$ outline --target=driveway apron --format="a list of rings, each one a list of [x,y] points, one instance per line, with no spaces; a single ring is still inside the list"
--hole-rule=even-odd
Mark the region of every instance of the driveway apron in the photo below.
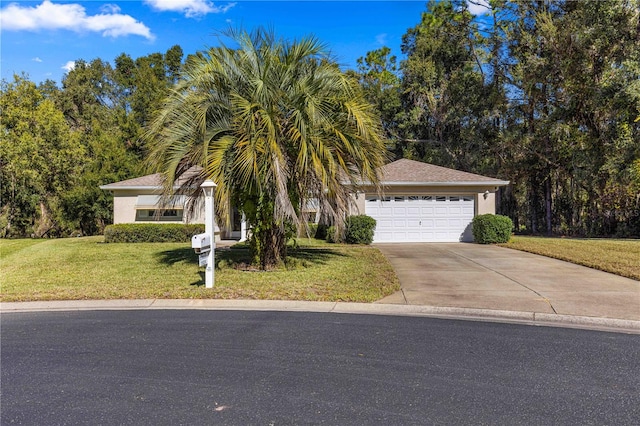
[[[382,299],[378,303],[422,305],[530,312],[636,320],[640,320],[640,282],[589,268],[558,260],[497,246],[466,243],[394,243],[376,245],[392,264],[401,283],[401,291]]]

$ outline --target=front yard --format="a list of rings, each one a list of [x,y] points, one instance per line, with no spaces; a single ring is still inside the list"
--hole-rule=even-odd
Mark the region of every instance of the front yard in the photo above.
[[[214,290],[204,288],[204,269],[198,267],[197,257],[188,243],[152,243],[130,244],[120,243],[104,244],[102,236],[70,239],[34,240],[0,240],[1,301],[71,300],[88,299],[132,299],[155,298],[178,299],[204,299],[208,298],[372,302],[399,290],[399,282],[390,264],[377,249],[369,246],[330,245],[320,242],[301,240],[301,248],[291,251],[289,268],[268,272],[255,272],[240,270],[232,266],[248,260],[248,251],[244,249],[215,250],[217,263],[221,261],[222,269],[216,269]]]
[[[555,258],[586,266],[637,280],[640,280],[640,240],[626,239],[584,239],[533,237],[515,236],[507,243],[502,246]]]

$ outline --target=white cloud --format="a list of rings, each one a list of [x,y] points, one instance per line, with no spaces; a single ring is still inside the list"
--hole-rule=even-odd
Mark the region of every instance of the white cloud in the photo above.
[[[75,61],[68,61],[66,64],[61,67],[61,69],[63,69],[68,72],[72,71],[75,67]]]
[[[118,5],[114,4],[105,4],[100,7],[100,11],[103,13],[117,14],[120,13],[121,9]]]
[[[483,15],[489,12],[490,8],[488,0],[467,0],[468,9],[470,13],[477,16],[479,15]]]
[[[130,35],[138,35],[151,40],[155,38],[149,28],[129,15],[120,14],[120,8],[114,5],[104,5],[101,9],[102,13],[92,16],[88,16],[84,7],[79,4],[55,4],[48,0],[44,0],[41,4],[34,7],[22,7],[17,3],[13,3],[0,10],[0,26],[5,30],[24,31],[53,30],[61,29],[79,32],[86,31],[99,32],[104,36],[116,37]]]
[[[40,63],[44,61],[42,59],[38,57],[34,57],[33,59],[32,57],[32,61]]]
[[[202,16],[211,13],[224,13],[236,5],[236,3],[228,3],[224,6],[219,7],[209,0],[145,0],[145,3],[152,7],[154,9],[160,11],[168,11],[184,13],[186,17],[191,18]]]
[[[387,41],[387,34],[385,33],[381,33],[383,34],[378,34],[376,37],[376,42],[381,45],[385,45]]]

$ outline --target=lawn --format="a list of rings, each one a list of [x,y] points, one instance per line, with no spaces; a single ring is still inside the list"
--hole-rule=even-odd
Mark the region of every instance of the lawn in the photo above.
[[[626,239],[587,239],[532,237],[514,236],[509,243],[503,244],[504,247],[520,250],[563,260],[601,270],[637,280],[640,280],[640,240]]]
[[[88,299],[131,299],[154,298],[181,299],[255,299],[372,302],[399,290],[399,282],[390,264],[377,249],[369,246],[356,246],[329,244],[303,239],[299,248],[291,251],[288,268],[269,272],[240,270],[233,266],[249,261],[247,248],[216,250],[216,262],[223,268],[215,270],[215,285],[213,289],[204,288],[204,269],[198,267],[197,257],[188,243],[145,243],[135,244],[115,243],[105,244],[102,236],[78,238],[41,240],[0,240],[1,301],[71,300]]]

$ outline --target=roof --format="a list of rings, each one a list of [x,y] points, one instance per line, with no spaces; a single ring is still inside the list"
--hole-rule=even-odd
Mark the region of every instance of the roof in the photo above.
[[[122,181],[100,186],[100,189],[107,190],[124,190],[122,189],[136,190],[163,189],[164,175],[160,173],[152,174],[143,176]],[[192,167],[180,176],[175,183],[174,187],[179,187],[187,179],[191,178],[200,173],[201,169],[200,167]]]
[[[490,177],[456,170],[431,164],[408,159],[401,159],[385,165],[381,168],[380,182],[384,185],[449,185],[460,186],[464,185],[485,186],[502,186],[507,185],[510,181],[504,181]]]
[[[400,185],[415,186],[506,186],[509,182],[490,177],[461,171],[409,159],[401,159],[385,165],[381,169],[381,184],[385,186],[396,186]],[[101,186],[99,187],[106,190],[129,189],[162,189],[163,174],[157,173]],[[192,167],[180,177],[176,183],[176,187],[185,180],[200,172],[200,168]]]

